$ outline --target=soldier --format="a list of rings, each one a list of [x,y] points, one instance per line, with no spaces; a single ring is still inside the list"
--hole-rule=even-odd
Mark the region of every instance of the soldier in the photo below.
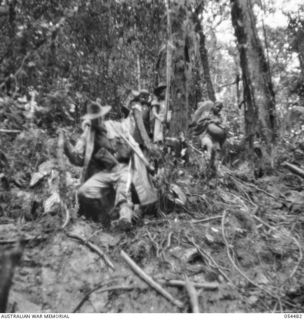
[[[114,208],[118,211],[119,218],[117,223],[120,228],[125,230],[131,228],[132,224],[132,220],[135,216],[131,195],[130,189],[134,176],[138,175],[143,176],[143,171],[146,167],[140,167],[141,172],[136,172],[136,174],[131,174],[137,169],[132,169],[130,165],[130,160],[134,156],[132,148],[122,137],[128,134],[128,128],[125,132],[122,123],[115,121],[104,121],[104,116],[111,110],[111,106],[101,106],[98,102],[93,102],[88,105],[87,113],[83,118],[84,121],[82,127],[84,131],[74,148],[65,138],[65,153],[74,165],[84,166],[82,184],[78,192],[80,207],[80,211],[96,220],[101,220],[105,226],[110,226],[111,214]],[[154,190],[149,190],[148,183],[141,187],[140,182],[137,178],[135,188],[137,187],[141,192],[141,197],[156,202]]]
[[[137,91],[133,90],[131,93],[126,106],[130,113],[129,117],[130,116],[133,122],[133,131],[132,136],[133,134],[135,140],[140,146],[144,150],[149,150],[153,149],[152,144],[150,137],[151,130],[150,129],[150,116],[151,106],[150,101],[151,103],[150,93],[145,89],[141,89],[143,90]]]
[[[222,117],[220,113],[223,107],[223,103],[217,100],[214,104],[212,101],[207,101],[199,104],[198,110],[194,114],[190,128],[192,128],[193,134],[200,137],[200,142],[203,149],[207,151],[207,157],[210,161],[213,158],[216,152],[221,150],[222,146],[226,139],[226,129],[224,125]]]
[[[154,143],[163,143],[164,139],[163,133],[164,131],[164,125],[170,121],[170,113],[169,109],[167,112],[166,107],[165,97],[166,91],[166,84],[162,82],[156,87],[154,91],[154,95],[156,96],[156,99],[152,101],[152,113],[155,119],[154,125],[153,140]],[[166,117],[167,115],[167,119],[165,119]]]
[[[142,108],[141,109],[142,117],[146,131],[149,137],[151,138],[151,126],[150,122],[151,114],[151,96],[148,90],[144,89],[141,89],[139,93],[139,100],[141,104]]]

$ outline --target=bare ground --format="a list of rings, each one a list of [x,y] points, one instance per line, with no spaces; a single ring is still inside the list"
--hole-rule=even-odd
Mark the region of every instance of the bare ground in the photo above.
[[[2,249],[13,246],[13,242],[22,234],[26,244],[21,263],[16,269],[9,297],[8,311],[14,312],[190,312],[195,306],[191,302],[189,292],[184,285],[169,283],[175,279],[183,282],[187,279],[196,286],[199,312],[304,312],[304,273],[302,259],[304,217],[302,210],[304,201],[303,180],[285,171],[254,181],[248,181],[235,172],[223,169],[219,177],[208,182],[193,173],[193,168],[183,168],[183,174],[175,181],[187,196],[187,205],[163,204],[157,214],[143,217],[129,234],[114,229],[104,230],[100,224],[76,216],[71,208],[71,220],[65,228],[61,228],[65,217],[59,213],[43,214],[37,209],[33,218],[24,217],[25,208],[18,207],[18,196],[10,208],[12,214],[0,216],[0,244]],[[178,307],[139,278],[121,256],[121,250],[125,251],[145,273],[149,275],[176,299],[182,302],[182,307]],[[94,244],[105,253],[114,266],[114,270],[108,266],[103,258],[81,241],[71,238],[68,234],[77,235]],[[34,193],[44,192],[41,185]]]

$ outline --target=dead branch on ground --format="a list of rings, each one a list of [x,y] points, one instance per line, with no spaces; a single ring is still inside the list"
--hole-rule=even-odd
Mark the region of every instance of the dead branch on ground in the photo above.
[[[196,224],[197,223],[205,223],[215,220],[219,220],[223,217],[221,216],[216,216],[212,217],[203,219],[196,220],[198,219],[193,219],[189,222]]]
[[[176,306],[180,308],[181,308],[185,305],[182,302],[176,299],[168,292],[164,289],[140,268],[122,249],[121,251],[121,255],[122,257],[135,274],[137,275],[155,290],[163,296],[169,301]]]
[[[83,304],[89,297],[92,293],[98,291],[98,293],[103,293],[108,291],[121,290],[129,291],[134,289],[138,289],[138,287],[134,286],[114,286],[106,288],[105,288],[99,291],[97,290],[102,288],[98,288],[94,290],[90,291],[90,293],[86,295],[83,299],[72,312],[73,313],[77,312]]]
[[[263,193],[276,200],[278,200],[278,197],[275,196],[262,189],[258,187],[252,183],[250,183],[239,178],[234,175],[233,175],[232,171],[227,168],[225,170],[226,172],[234,181],[236,183],[242,184],[248,187],[254,188],[254,189]]]
[[[200,313],[198,297],[198,295],[195,288],[193,284],[186,275],[185,277],[185,287],[189,296],[192,310],[193,313]]]
[[[88,299],[92,293],[96,292],[100,289],[99,293],[108,292],[106,291],[123,290],[132,290],[139,287],[133,286],[113,286],[105,288],[102,288],[112,282],[114,280],[109,280],[104,282],[103,282],[91,290],[87,293],[73,310],[71,313],[76,313]]]
[[[272,229],[276,229],[274,227],[270,225],[260,218],[255,215],[253,215],[253,218],[257,221],[261,223],[263,225],[272,230]]]
[[[20,130],[6,129],[0,129],[0,133],[19,133],[22,131]]]
[[[113,264],[104,252],[94,244],[91,242],[86,240],[78,235],[67,232],[64,233],[69,237],[80,241],[89,248],[96,253],[101,257],[102,257],[106,264],[107,265],[113,270],[115,270],[115,268]]]
[[[203,283],[192,282],[195,288],[200,288],[210,290],[215,290],[219,288],[219,283],[217,282],[201,282]],[[185,287],[185,281],[181,280],[159,280],[158,282],[161,284],[169,286]]]
[[[73,310],[71,313],[76,313],[81,307],[84,303],[89,297],[91,294],[107,285],[113,281],[112,279],[110,280],[108,280],[101,283],[91,290],[86,294],[85,295],[82,299]]]
[[[293,173],[294,173],[303,178],[304,178],[304,170],[303,170],[300,168],[288,162],[285,162],[281,165],[287,168]]]
[[[222,267],[218,265],[214,259],[200,247],[199,247],[192,237],[191,240],[189,236],[186,236],[187,239],[189,243],[191,243],[197,250],[203,259],[207,260],[207,261],[211,267],[215,269],[222,275],[225,280],[233,286],[235,287],[235,286],[232,281],[225,272],[224,272]]]

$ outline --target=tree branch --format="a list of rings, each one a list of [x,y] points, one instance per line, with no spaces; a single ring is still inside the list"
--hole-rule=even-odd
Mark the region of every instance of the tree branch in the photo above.
[[[183,306],[183,303],[181,301],[177,300],[168,292],[164,289],[148,275],[122,250],[121,251],[121,255],[122,257],[132,270],[135,274],[136,274],[144,281],[148,284],[155,290],[163,296],[173,304],[180,308],[184,307]]]
[[[96,252],[99,256],[103,258],[106,264],[113,270],[115,270],[115,268],[113,264],[110,260],[106,255],[105,253],[100,250],[96,245],[89,241],[87,241],[78,235],[66,232],[64,233],[69,237],[80,241],[93,251]]]

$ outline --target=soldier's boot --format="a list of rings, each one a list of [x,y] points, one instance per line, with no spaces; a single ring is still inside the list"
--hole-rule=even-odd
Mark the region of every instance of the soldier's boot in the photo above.
[[[127,231],[131,230],[132,226],[132,219],[134,215],[133,206],[129,204],[126,201],[119,206],[119,218],[117,222],[117,226],[120,230]]]

